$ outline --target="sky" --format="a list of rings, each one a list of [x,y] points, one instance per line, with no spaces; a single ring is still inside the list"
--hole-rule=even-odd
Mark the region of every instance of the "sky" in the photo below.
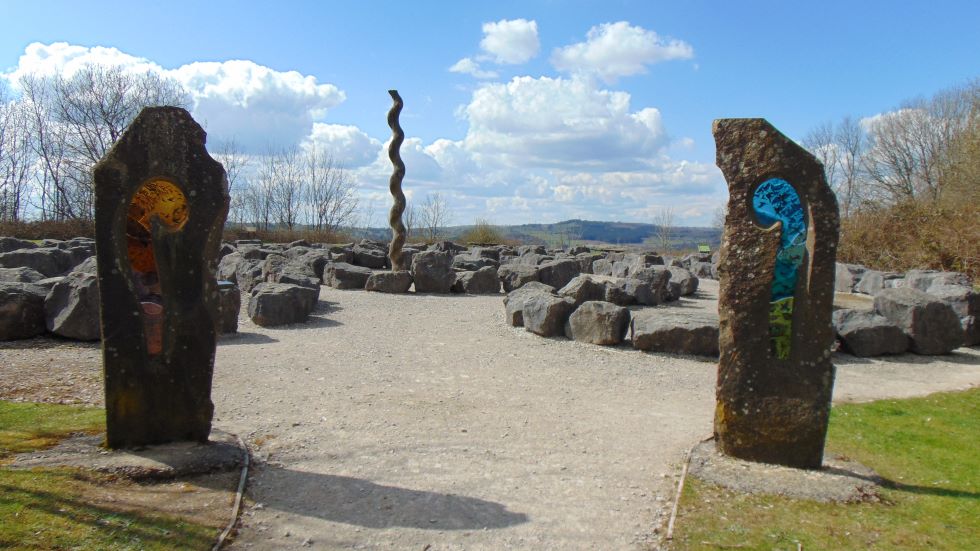
[[[208,131],[209,145],[233,139],[254,156],[273,148],[321,146],[329,150],[357,181],[364,216],[380,227],[390,203],[386,113],[392,104],[386,90],[397,89],[406,103],[400,120],[407,136],[401,152],[408,170],[403,186],[412,203],[438,192],[447,201],[455,225],[482,219],[498,224],[550,223],[568,219],[650,222],[664,209],[671,209],[676,224],[708,226],[727,199],[727,186],[715,165],[711,120],[730,117],[764,117],[796,141],[818,125],[848,116],[866,118],[897,109],[902,103],[980,77],[980,1],[795,1],[576,1],[536,0],[484,2],[196,1],[171,0],[167,2],[0,0],[0,76],[15,85],[23,73],[70,73],[84,63],[118,64],[135,70],[155,70],[180,81],[192,95],[191,113]]]

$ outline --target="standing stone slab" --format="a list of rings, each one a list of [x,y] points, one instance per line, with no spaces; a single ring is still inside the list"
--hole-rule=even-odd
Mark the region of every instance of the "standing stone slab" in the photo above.
[[[825,180],[823,168],[815,158],[762,119],[723,119],[714,121],[713,132],[717,146],[717,163],[728,182],[730,195],[721,250],[719,310],[720,326],[719,344],[720,352],[714,432],[720,452],[743,459],[802,468],[821,467],[834,379],[831,349],[835,337],[831,321],[839,224],[837,201]]]
[[[108,446],[114,448],[140,446],[175,441],[207,441],[213,413],[211,390],[217,327],[220,321],[218,288],[215,278],[221,234],[230,201],[224,169],[205,150],[206,134],[185,110],[173,107],[154,107],[144,109],[104,158],[94,168],[96,231]]]

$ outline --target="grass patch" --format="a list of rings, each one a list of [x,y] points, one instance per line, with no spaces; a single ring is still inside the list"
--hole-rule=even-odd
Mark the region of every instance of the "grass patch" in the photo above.
[[[843,455],[871,467],[888,481],[882,491],[883,503],[829,504],[771,496],[744,495],[693,479],[685,486],[671,549],[778,549],[893,550],[924,549],[975,549],[980,537],[980,456],[977,443],[980,432],[980,388],[963,392],[934,394],[923,398],[834,406],[828,437],[828,453]]]
[[[105,504],[93,503],[85,498],[94,485],[105,486],[114,484],[111,477],[69,469],[11,470],[0,466],[0,549],[136,550],[209,549],[213,543],[216,532],[214,528],[161,515],[122,511]],[[52,446],[67,435],[104,430],[104,413],[103,409],[46,404],[0,402],[0,458]]]

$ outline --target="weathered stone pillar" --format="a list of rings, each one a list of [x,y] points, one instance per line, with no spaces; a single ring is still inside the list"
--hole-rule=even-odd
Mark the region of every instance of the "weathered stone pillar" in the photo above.
[[[720,351],[714,431],[719,451],[737,458],[801,468],[821,467],[834,379],[831,349],[834,337],[831,321],[839,224],[837,202],[825,179],[823,167],[812,155],[779,132],[764,119],[723,119],[714,121],[713,132],[717,147],[717,163],[728,182],[730,196],[720,255],[720,293],[719,297]]]
[[[206,134],[185,109],[170,107],[144,108],[107,155],[94,167],[97,260],[100,288],[108,446],[113,448],[138,446],[184,440],[207,441],[214,409],[210,398],[220,300],[215,277],[218,250],[229,201],[225,169],[205,151]]]

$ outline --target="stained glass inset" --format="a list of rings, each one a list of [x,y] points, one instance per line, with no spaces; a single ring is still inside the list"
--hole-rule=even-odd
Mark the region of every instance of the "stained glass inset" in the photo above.
[[[806,231],[806,222],[802,205],[798,193],[786,180],[774,178],[762,183],[756,190],[753,197],[753,208],[761,224],[765,226],[771,226],[777,222],[781,223],[781,242],[777,253],[771,289],[770,318],[770,341],[773,355],[780,359],[787,359],[790,353],[792,338],[792,329],[793,299],[798,278],[798,273],[805,253]]]

